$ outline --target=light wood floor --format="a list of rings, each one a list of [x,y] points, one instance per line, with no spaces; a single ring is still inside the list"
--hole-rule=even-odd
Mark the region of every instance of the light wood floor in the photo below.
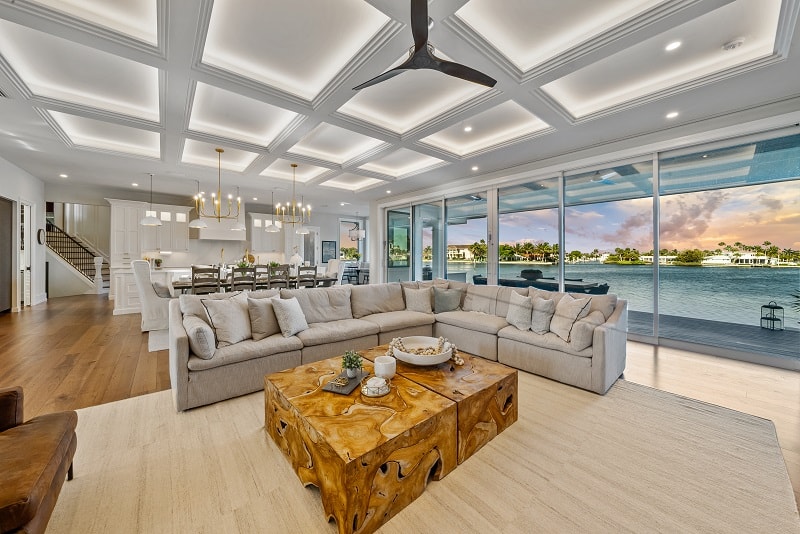
[[[0,387],[19,385],[25,389],[25,418],[55,411],[88,407],[169,388],[168,351],[148,353],[147,334],[139,332],[139,315],[112,316],[112,305],[103,294],[56,298],[18,313],[0,314]],[[793,485],[796,499],[800,503],[800,373],[673,349],[630,342],[624,379],[769,419],[774,422]]]

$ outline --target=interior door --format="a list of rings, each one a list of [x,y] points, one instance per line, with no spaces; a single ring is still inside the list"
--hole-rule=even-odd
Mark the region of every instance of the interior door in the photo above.
[[[31,277],[32,249],[33,245],[31,237],[32,231],[31,227],[32,213],[32,207],[30,204],[20,203],[20,234],[19,265],[20,273],[19,286],[21,289],[20,301],[21,306],[30,306],[32,302],[32,293],[31,288],[32,282]]]
[[[12,291],[13,269],[12,263],[13,253],[13,234],[14,230],[13,221],[13,204],[10,200],[0,197],[0,312],[10,311],[12,304]]]

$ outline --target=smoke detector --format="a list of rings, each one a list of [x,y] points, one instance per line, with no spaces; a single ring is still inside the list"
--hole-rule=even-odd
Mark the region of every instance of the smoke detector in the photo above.
[[[734,50],[742,46],[744,42],[744,38],[738,38],[725,43],[722,46],[722,50],[727,51]]]

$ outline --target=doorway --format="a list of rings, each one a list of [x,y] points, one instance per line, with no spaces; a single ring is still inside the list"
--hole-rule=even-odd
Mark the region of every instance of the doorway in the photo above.
[[[0,197],[0,312],[9,312],[12,306],[13,248],[13,234],[14,230],[13,219],[13,204],[10,200]]]

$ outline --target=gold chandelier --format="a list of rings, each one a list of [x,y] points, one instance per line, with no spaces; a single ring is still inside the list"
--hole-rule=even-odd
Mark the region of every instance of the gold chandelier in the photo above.
[[[308,233],[307,229],[305,229],[305,225],[311,221],[311,205],[305,205],[302,195],[300,203],[296,201],[296,169],[298,165],[295,163],[290,164],[293,172],[292,183],[292,193],[291,202],[287,204],[278,203],[275,207],[275,217],[284,225],[298,225],[302,226],[295,232],[300,233]]]
[[[241,207],[241,198],[237,194],[235,211],[233,205],[233,195],[229,194],[227,198],[227,209],[225,213],[222,212],[221,175],[221,154],[225,151],[221,148],[215,148],[218,155],[218,188],[216,192],[212,192],[211,197],[212,202],[210,208],[214,210],[209,212],[206,203],[206,199],[203,193],[199,192],[194,197],[198,218],[215,218],[218,222],[224,219],[238,219]]]

